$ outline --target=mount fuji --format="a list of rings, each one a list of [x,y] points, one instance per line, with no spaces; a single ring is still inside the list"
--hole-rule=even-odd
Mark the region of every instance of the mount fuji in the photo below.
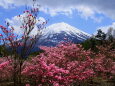
[[[37,47],[40,46],[54,46],[60,43],[61,42],[67,42],[67,41],[75,43],[80,43],[87,39],[91,37],[91,35],[80,30],[66,23],[62,22],[61,23],[57,23],[53,24],[42,30],[42,35],[40,39],[37,43],[36,45]]]

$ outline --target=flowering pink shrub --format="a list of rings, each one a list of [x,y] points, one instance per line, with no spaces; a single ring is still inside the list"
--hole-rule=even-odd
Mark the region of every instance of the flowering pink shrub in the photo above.
[[[113,63],[114,65],[112,67],[111,73],[115,75],[115,62]]]
[[[110,45],[109,47],[105,47],[101,46],[99,48],[99,52],[96,56],[95,54],[95,58],[93,59],[94,61],[93,66],[94,64],[94,69],[96,73],[96,77],[97,76],[101,77],[105,79],[109,79],[111,77],[112,78],[115,74],[114,70],[115,72],[115,59],[114,61],[115,55],[115,51],[113,50],[109,50]]]
[[[0,59],[0,80],[3,80],[11,78],[13,69],[12,64],[12,63],[11,59],[7,60],[9,59],[5,57],[1,58]]]
[[[94,70],[92,68],[93,63],[93,59],[90,58],[91,53],[90,51],[86,51],[79,45],[68,43],[64,43],[54,47],[41,47],[45,52],[32,59],[32,61],[28,63],[30,63],[30,65],[26,66],[24,70],[23,69],[22,74],[31,79],[35,80],[35,81],[39,86],[40,84],[42,85],[46,84],[56,86],[61,86],[71,85],[73,83],[82,81],[94,76],[95,74]]]
[[[66,84],[67,86],[68,82],[66,81],[67,79],[64,75],[70,74],[69,73],[69,71],[62,68],[57,67],[55,64],[46,64],[46,61],[45,63],[44,58],[39,58],[41,59],[31,60],[33,61],[31,62],[35,64],[31,64],[25,67],[25,68],[22,72],[22,74],[26,76],[31,80],[32,79],[36,81],[33,83],[36,83],[40,85],[40,84],[44,85],[47,84],[52,85],[57,83],[57,84],[61,83],[59,84]]]
[[[39,21],[42,21],[37,19],[39,18],[37,16],[39,10],[38,8],[39,6],[36,2],[35,4],[36,0],[33,0],[33,5],[32,7],[28,7],[28,5],[26,11],[24,11],[24,14],[17,16],[19,19],[21,23],[20,29],[22,30],[22,33],[20,34],[15,33],[16,28],[14,28],[15,26],[13,27],[10,23],[6,21],[6,26],[4,26],[0,25],[0,28],[2,32],[0,35],[0,45],[4,45],[5,49],[9,49],[7,50],[11,53],[10,54],[9,56],[13,59],[12,64],[13,65],[12,68],[14,70],[9,73],[13,74],[13,80],[14,86],[22,86],[22,78],[21,73],[23,69],[23,64],[27,57],[28,57],[35,46],[37,42],[41,36],[41,30],[45,27],[43,26],[47,23],[45,20],[43,23]],[[9,72],[7,65],[9,66],[10,65],[9,62],[5,61],[7,62],[2,62],[0,65],[1,65],[1,69],[4,69],[0,71],[2,72],[0,73],[2,73],[6,74],[6,70],[8,70]],[[35,25],[37,29],[36,34],[32,35],[32,31],[35,30]],[[6,54],[3,56],[7,56]]]
[[[110,79],[114,78],[115,72],[115,63],[112,56],[114,56],[114,53],[110,52],[107,53],[111,54],[109,57],[104,53],[101,52],[101,49],[99,53],[94,53],[89,50],[84,50],[81,45],[78,44],[78,45],[70,43],[62,43],[55,47],[46,47],[44,46],[40,48],[43,50],[44,50],[44,52],[37,56],[32,58],[31,60],[25,61],[24,62],[22,66],[22,71],[21,73],[23,77],[24,83],[28,86],[65,86],[78,85],[82,83],[80,82],[86,82],[95,77],[100,77],[107,80]],[[13,60],[11,60],[7,58],[0,58],[0,77],[3,78],[9,78],[12,76],[13,66],[14,65],[10,63],[14,63]],[[18,72],[18,69],[17,70]]]

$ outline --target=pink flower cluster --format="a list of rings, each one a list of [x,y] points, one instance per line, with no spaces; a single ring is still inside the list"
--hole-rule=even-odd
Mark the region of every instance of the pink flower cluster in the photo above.
[[[31,79],[35,80],[35,83],[39,84],[43,84],[46,83],[51,85],[52,84],[56,83],[67,84],[68,82],[67,81],[67,77],[66,79],[65,75],[69,74],[69,71],[62,68],[60,68],[54,64],[47,64],[44,60],[44,58],[39,58],[41,59],[35,59],[37,60],[33,59],[32,62],[34,64],[31,64],[27,65],[23,71],[22,72],[22,73],[25,77],[26,75],[28,79],[29,77],[31,81]]]
[[[46,83],[50,85],[52,84],[54,86],[68,86],[71,84],[78,82],[86,81],[92,77],[97,77],[101,74],[103,78],[108,77],[108,73],[112,74],[114,69],[113,60],[109,58],[105,58],[107,57],[103,54],[99,54],[101,53],[96,54],[92,52],[89,50],[87,51],[83,49],[81,45],[78,45],[70,43],[62,43],[55,47],[49,47],[43,46],[40,48],[46,52],[42,53],[36,57],[31,60],[33,61],[28,63],[33,63],[24,68],[22,74],[27,76],[28,78],[32,77],[37,83],[38,85],[43,86],[45,82]],[[112,75],[109,75],[109,76],[110,77]]]
[[[25,85],[30,86],[34,83],[37,84],[33,86],[45,86],[49,85],[54,86],[70,86],[75,83],[79,83],[79,84],[84,81],[86,81],[85,82],[94,77],[102,77],[103,79],[107,79],[112,78],[115,74],[115,63],[113,59],[107,57],[106,54],[101,53],[94,53],[89,50],[84,50],[81,45],[78,44],[78,45],[70,43],[62,43],[55,47],[46,47],[44,46],[40,48],[43,50],[44,50],[44,52],[37,56],[32,58],[33,59],[24,62],[22,70],[22,76],[24,76],[24,79],[28,81],[30,81]],[[0,74],[1,72],[3,76],[0,76],[1,77],[5,76],[6,77],[5,75],[11,75],[9,76],[13,75],[11,74],[13,70],[12,69],[11,62],[13,61],[9,60],[4,59],[6,58],[1,58],[3,59],[0,59]]]
[[[90,57],[91,52],[83,50],[81,46],[79,45],[76,46],[76,44],[64,43],[66,44],[62,44],[55,47],[41,47],[45,52],[34,58],[32,60],[31,64],[25,67],[25,68],[22,72],[22,74],[27,76],[27,78],[30,78],[36,81],[38,85],[40,84],[44,85],[44,83],[51,84],[55,86],[64,86],[75,82],[78,81],[86,80],[87,79],[94,76],[95,73],[92,68],[93,61]]]
[[[12,63],[11,65],[12,62],[9,58],[9,60],[5,57],[1,58],[0,59],[0,79],[2,80],[3,79],[7,79],[11,77],[12,76],[13,68]]]

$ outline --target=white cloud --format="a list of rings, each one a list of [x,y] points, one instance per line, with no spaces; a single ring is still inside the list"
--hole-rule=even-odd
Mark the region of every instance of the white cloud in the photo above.
[[[19,17],[15,16],[11,19],[6,19],[6,21],[10,23],[15,29],[14,28],[14,33],[18,34],[18,35],[22,34],[23,30],[20,28],[22,24],[21,23],[21,19]]]
[[[10,25],[14,27],[14,33],[20,35],[22,35],[24,31],[23,30],[23,29],[19,27],[21,27],[23,23],[23,18],[28,14],[23,13],[25,14],[21,14],[20,17],[16,16],[15,16],[10,19],[6,19],[6,21],[10,23]],[[37,21],[34,28],[31,33],[30,35],[33,36],[31,35],[36,35],[38,33],[38,29],[37,25],[40,24],[41,24],[46,21],[43,17],[39,17],[37,20]],[[39,21],[38,22],[38,20],[39,20]]]
[[[115,35],[114,30],[115,32],[115,22],[113,22],[112,25],[105,26],[101,27],[100,26],[97,30],[101,29],[104,33],[107,33],[110,27],[111,29],[112,27],[113,35]],[[97,33],[96,31],[95,35]]]
[[[42,23],[47,21],[42,17],[38,17],[40,18],[36,19],[40,21],[37,21],[35,26],[30,35],[32,36],[38,34],[38,31],[39,27],[38,29],[37,25],[44,24]],[[42,27],[41,29],[43,29]]]
[[[82,16],[86,18],[86,19],[91,16],[94,15],[94,11],[88,7],[84,6],[79,6],[77,7],[76,7],[78,11],[79,12],[80,12]]]
[[[47,22],[46,21],[43,17],[39,17],[38,20],[40,20],[36,23],[38,24],[42,24],[43,22]]]
[[[101,18],[99,18],[95,15],[98,14],[103,14],[113,19],[115,19],[115,0],[36,0],[38,4],[42,5],[41,6],[41,10],[45,12],[46,13],[48,13],[53,16],[59,14],[63,14],[68,15],[72,14],[73,10],[77,10],[81,15],[82,17],[86,19],[89,18],[90,18],[97,21],[101,21]],[[5,7],[3,8],[8,8],[9,6],[13,4],[13,5],[17,6],[21,6],[26,4],[31,5],[32,5],[32,0],[0,0],[0,6]]]

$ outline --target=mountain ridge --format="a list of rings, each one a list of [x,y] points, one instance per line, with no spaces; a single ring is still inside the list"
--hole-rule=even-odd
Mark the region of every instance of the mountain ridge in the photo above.
[[[53,24],[42,30],[42,35],[40,39],[37,43],[37,45],[42,46],[54,46],[58,44],[63,41],[64,42],[70,41],[74,43],[78,43],[82,42],[88,38],[92,37],[91,36],[91,35],[74,27],[66,23],[62,22],[61,23],[57,23]]]

